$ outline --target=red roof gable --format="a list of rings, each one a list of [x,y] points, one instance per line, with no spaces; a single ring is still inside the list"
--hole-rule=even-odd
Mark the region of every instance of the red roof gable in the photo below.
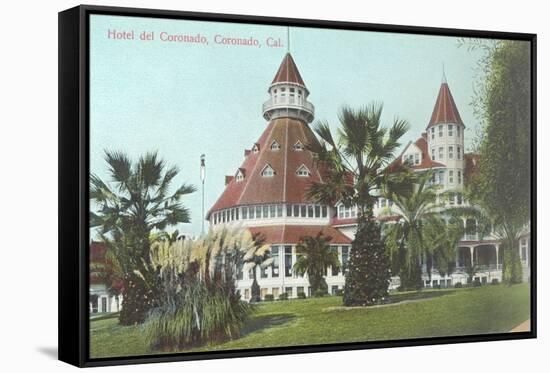
[[[322,182],[322,176],[314,160],[313,155],[309,150],[294,150],[293,146],[298,140],[307,145],[318,141],[308,125],[302,121],[290,118],[279,118],[270,122],[258,141],[260,151],[256,153],[252,152],[245,159],[240,167],[245,177],[239,181],[234,178],[229,181],[223,193],[209,211],[208,217],[211,212],[226,208],[242,205],[274,203],[307,203],[306,192],[312,182]],[[260,174],[266,165],[270,165],[275,170],[275,175],[271,177],[264,177]],[[303,163],[310,171],[310,177],[297,176],[296,172]],[[270,145],[275,140],[281,145],[279,150],[271,150]]]
[[[265,244],[295,244],[299,242],[301,237],[306,236],[311,236],[315,237],[320,231],[325,236],[329,236],[332,238],[330,242],[332,244],[350,244],[352,240],[348,237],[336,229],[330,226],[319,226],[288,225],[284,226],[252,227],[249,229],[252,234],[261,234],[265,236]]]
[[[443,82],[441,85],[431,118],[427,127],[427,129],[437,124],[448,123],[455,123],[464,126],[461,118],[455,103],[449,87],[447,83]]]
[[[305,87],[305,84],[292,57],[290,53],[287,53],[284,58],[271,84],[278,83],[286,82],[295,83],[301,85]]]
[[[411,168],[417,170],[421,170],[446,166],[431,159],[426,138],[423,133],[422,136],[413,143],[420,149],[421,155],[420,164],[416,165],[407,165]],[[388,167],[390,171],[397,170],[399,166],[403,165],[402,157],[405,152],[411,143],[409,143],[399,157],[394,160]]]

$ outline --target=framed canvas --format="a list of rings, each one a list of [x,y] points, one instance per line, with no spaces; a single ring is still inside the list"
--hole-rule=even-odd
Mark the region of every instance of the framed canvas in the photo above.
[[[94,6],[80,6],[59,13],[59,359],[81,367],[92,366],[531,338],[536,337],[536,34],[434,28]]]

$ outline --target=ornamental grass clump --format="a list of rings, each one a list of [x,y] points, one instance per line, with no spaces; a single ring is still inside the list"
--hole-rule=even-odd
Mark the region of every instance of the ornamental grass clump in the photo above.
[[[247,230],[222,228],[208,233],[205,237],[198,240],[181,240],[174,242],[159,242],[151,247],[151,261],[158,269],[162,285],[162,291],[158,298],[161,305],[152,310],[144,326],[145,337],[152,350],[175,351],[201,345],[218,343],[239,337],[242,328],[252,310],[252,306],[240,300],[240,295],[235,285],[237,272],[243,266],[244,258],[259,249]]]

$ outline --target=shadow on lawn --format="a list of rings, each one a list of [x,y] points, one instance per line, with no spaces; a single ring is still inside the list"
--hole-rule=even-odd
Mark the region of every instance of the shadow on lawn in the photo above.
[[[247,335],[257,331],[283,325],[290,322],[296,318],[293,314],[280,313],[282,314],[273,314],[261,316],[253,317],[244,327],[241,334],[241,338]]]
[[[401,293],[394,293],[390,294],[387,304],[399,303],[406,301],[412,301],[428,299],[441,297],[442,296],[451,295],[457,292],[457,290],[447,290],[425,291],[421,291]]]

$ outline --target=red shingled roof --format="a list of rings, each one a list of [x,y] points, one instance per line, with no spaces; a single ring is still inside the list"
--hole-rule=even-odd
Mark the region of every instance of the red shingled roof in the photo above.
[[[228,183],[223,193],[212,207],[208,213],[222,209],[242,205],[272,203],[307,203],[306,192],[312,182],[322,182],[322,177],[314,161],[312,153],[306,149],[299,151],[293,150],[293,145],[299,140],[305,145],[317,142],[315,136],[307,124],[299,120],[288,118],[279,118],[270,122],[258,141],[260,152],[248,154],[240,167],[245,176],[243,180],[237,181],[234,177],[230,180],[226,179]],[[262,177],[261,172],[268,163],[275,171],[275,175],[271,177]],[[301,165],[305,165],[310,171],[310,177],[297,176],[296,171]],[[280,144],[280,150],[271,150],[270,146],[274,139]]]
[[[352,240],[348,237],[336,229],[330,226],[315,226],[279,225],[281,226],[254,227],[248,228],[253,235],[259,233],[265,236],[266,242],[268,244],[295,244],[299,242],[301,237],[306,236],[315,236],[320,232],[325,236],[329,236],[332,238],[330,242],[332,244],[350,244]]]
[[[286,82],[295,83],[301,85],[305,87],[305,84],[292,57],[290,53],[287,53],[284,58],[271,84],[278,83]]]
[[[443,82],[441,85],[431,118],[427,127],[427,129],[437,124],[448,123],[455,123],[464,126],[461,118],[455,103],[449,87],[447,83]]]
[[[428,149],[428,144],[424,135],[417,140],[413,143],[421,150],[421,155],[420,164],[416,165],[409,165],[410,168],[414,169],[421,170],[440,167],[446,167],[441,163],[437,162],[431,159]],[[388,167],[390,171],[397,170],[399,166],[403,165],[402,158],[403,155],[412,142],[407,145],[403,151]]]

